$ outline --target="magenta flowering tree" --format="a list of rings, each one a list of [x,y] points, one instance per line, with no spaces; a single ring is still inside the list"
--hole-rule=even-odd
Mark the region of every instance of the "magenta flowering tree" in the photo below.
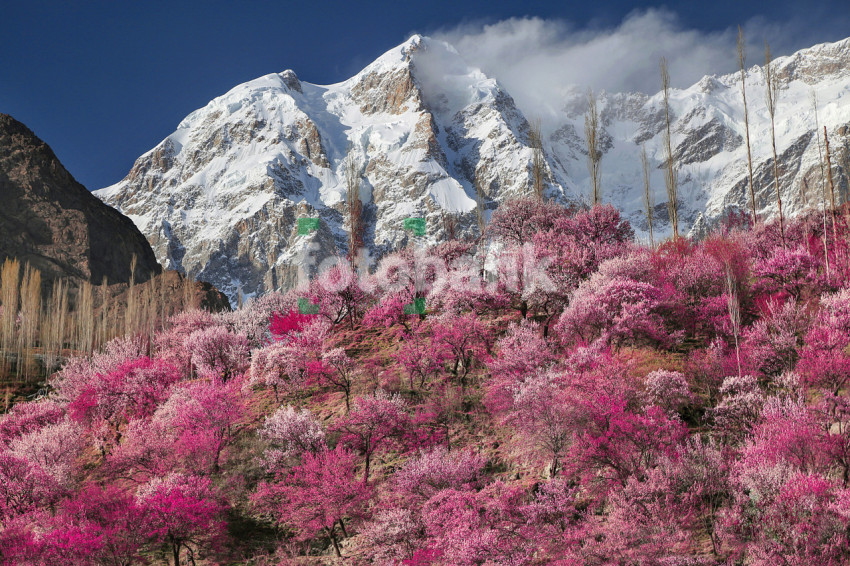
[[[582,412],[580,424],[574,435],[574,441],[567,456],[570,472],[584,478],[585,483],[599,485],[606,492],[617,486],[625,487],[632,477],[642,481],[661,458],[673,454],[688,435],[682,422],[671,418],[659,407],[650,406],[639,412],[631,411],[626,400],[599,392],[582,401]]]
[[[427,548],[426,527],[423,517],[417,508],[396,506],[388,507],[382,505],[376,509],[372,517],[361,529],[360,538],[365,541],[364,550],[365,556],[376,564],[433,564],[432,560],[438,557],[436,553],[428,553],[426,558],[422,549]]]
[[[493,376],[514,382],[539,369],[544,369],[557,360],[553,345],[547,338],[543,337],[540,325],[531,321],[524,320],[517,323],[512,323],[503,337],[496,341],[495,349],[498,353],[488,361],[487,365]]]
[[[804,248],[788,249],[778,246],[770,257],[756,262],[753,273],[759,280],[757,288],[768,294],[774,294],[783,291],[796,300],[800,299],[804,290],[809,289],[819,293],[818,285],[820,281],[815,258]]]
[[[340,444],[358,452],[364,456],[364,468],[363,481],[368,484],[372,460],[376,452],[402,440],[410,427],[410,416],[407,412],[405,402],[398,395],[389,395],[380,389],[374,395],[362,396],[355,399],[354,410],[335,423],[333,429],[341,434],[339,440]]]
[[[731,376],[724,379],[719,390],[721,400],[711,412],[714,422],[714,431],[722,438],[731,443],[742,440],[759,421],[765,401],[765,397],[758,384],[757,380],[751,374],[742,376]]]
[[[173,473],[163,478],[155,478],[138,490],[136,499],[144,520],[136,528],[140,529],[152,545],[165,547],[171,552],[175,565],[181,562],[180,553],[185,551],[186,561],[191,563],[204,558],[204,554],[216,548],[218,541],[224,534],[226,525],[223,518],[226,508],[214,493],[209,478]]]
[[[564,342],[568,344],[598,340],[604,344],[619,347],[626,344],[642,344],[646,343],[663,347],[672,345],[677,337],[667,332],[660,311],[663,306],[663,296],[659,289],[647,283],[618,278],[607,280],[603,275],[596,275],[580,287],[573,296],[570,304],[560,317],[556,329]]]
[[[811,564],[816,565],[841,564],[850,559],[848,540],[848,492],[827,477],[784,470],[780,467],[765,466],[758,470],[745,470],[737,480],[734,503],[723,516],[724,540],[732,550],[730,558],[766,566],[770,564]],[[748,495],[758,488],[758,498]]]
[[[560,469],[562,459],[572,439],[573,433],[578,424],[576,412],[572,399],[573,392],[563,386],[554,374],[541,372],[529,377],[515,388],[513,394],[512,405],[504,420],[511,425],[522,435],[523,439],[529,441],[537,450],[545,455],[549,477],[554,477]]]
[[[612,492],[610,500],[610,519],[604,527],[605,547],[612,556],[618,556],[620,560],[643,561],[661,561],[684,555],[704,534],[710,538],[714,555],[719,558],[721,551],[718,522],[720,514],[730,499],[730,461],[719,445],[710,441],[706,442],[698,437],[693,437],[671,454],[662,456],[658,466],[649,469],[643,478],[630,477],[624,489]]]
[[[260,436],[272,445],[264,453],[264,465],[271,470],[277,470],[287,462],[296,461],[305,453],[316,453],[326,448],[325,431],[314,415],[307,409],[299,410],[291,406],[280,408],[266,419],[263,427],[259,432]]]
[[[823,389],[837,395],[850,378],[850,356],[847,349],[850,344],[850,297],[846,290],[835,295],[826,297],[821,300],[821,309],[814,318],[813,323],[806,334],[800,354],[798,369],[809,385]]]
[[[371,489],[356,476],[357,460],[356,454],[339,445],[333,450],[325,449],[315,453],[307,452],[303,454],[302,462],[288,472],[280,472],[274,483],[261,483],[251,499],[259,510],[270,515],[279,523],[293,529],[300,540],[308,540],[324,534],[331,541],[337,556],[342,556],[339,544],[340,534],[348,536],[345,522],[349,519],[359,517],[365,510],[365,505]]]
[[[409,321],[411,314],[405,312],[405,306],[412,302],[409,298],[407,293],[401,292],[386,295],[382,298],[365,313],[363,320],[364,327],[381,327],[390,328],[397,324],[403,327],[406,331],[410,332],[410,325]]]
[[[314,355],[302,348],[284,342],[276,342],[252,352],[251,365],[249,369],[247,385],[251,386],[261,384],[272,388],[276,401],[279,401],[279,395],[281,391],[289,395],[296,393],[307,384],[307,368]]]
[[[407,503],[423,503],[444,489],[479,489],[486,483],[484,469],[488,460],[483,456],[470,450],[463,450],[450,452],[441,446],[421,452],[406,462],[392,477],[392,483],[398,496]]]
[[[58,423],[47,425],[39,429],[21,435],[12,440],[9,445],[9,453],[26,461],[31,465],[38,466],[42,471],[51,477],[56,484],[67,488],[73,485],[77,468],[77,459],[80,450],[83,445],[82,430],[78,424],[66,418]]]
[[[526,498],[524,490],[497,482],[480,491],[469,490],[444,489],[427,501],[423,507],[423,513],[427,536],[424,550],[439,551],[437,564],[475,565],[493,563],[530,564],[534,546],[530,533],[526,531],[528,522],[522,511]]]
[[[432,343],[446,354],[445,358],[448,363],[448,371],[460,384],[462,388],[466,387],[469,374],[477,362],[481,362],[487,359],[492,343],[492,337],[491,332],[487,325],[474,314],[456,315],[446,313],[431,319]]]
[[[0,451],[0,527],[0,531],[10,527],[17,518],[28,515],[40,509],[54,505],[65,492],[61,485],[39,465],[24,456],[20,456],[8,451]]]
[[[741,357],[747,359],[765,376],[773,377],[794,369],[798,359],[803,337],[809,325],[809,317],[804,306],[793,300],[783,303],[769,302],[763,317],[743,332],[744,340]]]
[[[483,261],[469,256],[461,256],[448,265],[446,271],[434,283],[427,296],[427,304],[430,310],[458,313],[472,312],[478,315],[495,312],[510,307],[511,297],[504,293],[497,281],[492,281],[490,275],[485,272]]]
[[[147,533],[141,527],[149,518],[132,496],[114,487],[101,488],[97,486],[87,486],[72,498],[64,501],[59,512],[48,524],[46,528],[34,542],[43,563],[68,564],[99,564],[119,566],[128,566],[145,561],[140,551],[148,541]]]
[[[260,296],[249,299],[242,307],[227,313],[220,313],[214,316],[218,322],[228,327],[233,333],[245,336],[248,340],[251,348],[261,347],[274,339],[271,326],[276,317],[286,317],[285,313],[291,313],[297,309],[299,294],[298,289],[292,289],[284,294],[274,291],[268,292]]]
[[[504,336],[496,341],[495,346],[496,355],[486,360],[491,377],[486,383],[485,396],[485,403],[489,410],[495,414],[502,414],[512,406],[514,390],[529,376],[538,371],[546,370],[558,360],[551,340],[542,336],[539,324],[532,321],[523,320],[517,324],[512,322]]]
[[[173,316],[168,320],[165,326],[154,338],[155,351],[158,357],[184,370],[187,375],[191,372],[192,351],[188,343],[189,337],[195,332],[204,330],[220,325],[220,321],[213,315],[206,311],[194,309]]]
[[[761,422],[755,427],[743,454],[744,463],[753,467],[762,466],[767,467],[783,464],[803,473],[816,473],[827,474],[834,465],[830,458],[830,446],[832,439],[827,432],[828,421],[823,421],[820,416],[795,400],[771,398],[764,406]]]
[[[200,377],[227,380],[237,375],[244,374],[249,365],[249,342],[244,336],[231,333],[223,326],[214,326],[201,330],[194,331],[186,341],[186,347],[191,353],[191,359]]]
[[[127,362],[140,358],[145,354],[143,344],[139,338],[117,338],[106,344],[102,351],[94,354],[90,359],[84,356],[70,358],[59,372],[49,378],[49,384],[59,400],[69,402],[79,397],[94,386],[99,375],[111,373]]]
[[[536,233],[554,228],[557,220],[566,220],[574,211],[550,202],[544,202],[531,198],[516,198],[503,203],[493,214],[487,227],[487,236],[505,244],[521,246],[530,242]]]
[[[634,238],[634,232],[627,220],[623,219],[618,209],[610,204],[594,206],[576,213],[566,225],[562,223],[555,226],[572,232],[579,242],[594,247],[597,264],[624,251],[624,246]]]
[[[350,411],[350,399],[356,368],[354,362],[348,355],[343,348],[334,348],[323,353],[321,359],[308,364],[308,373],[321,384],[342,392],[344,396],[346,411]]]
[[[306,321],[298,331],[292,330],[278,340],[252,352],[248,386],[260,384],[272,387],[277,401],[281,390],[290,395],[297,393],[308,385],[310,377],[316,377],[316,370],[322,369],[321,365],[313,367],[320,359],[331,324],[323,319],[313,316],[311,321]]]
[[[665,370],[656,370],[647,375],[645,381],[647,399],[650,403],[663,408],[675,414],[691,402],[693,398],[687,380],[681,372]]]
[[[312,319],[316,315],[304,314],[293,308],[285,314],[277,313],[273,313],[269,327],[269,331],[273,340],[277,341],[285,339],[289,334],[301,332],[304,328]]]
[[[200,470],[206,473],[218,473],[220,469],[221,457],[226,448],[233,443],[244,426],[242,421],[245,411],[239,383],[233,381],[222,383],[217,381],[205,382],[200,381],[187,384],[175,390],[171,396],[160,408],[155,416],[175,437],[174,453],[182,458],[191,468]]]
[[[405,371],[408,378],[408,386],[412,390],[425,388],[430,381],[438,379],[445,371],[445,366],[451,354],[445,343],[435,341],[425,334],[427,327],[419,324],[411,333],[404,336],[404,340],[397,351],[393,355],[394,362]]]
[[[340,260],[335,265],[321,273],[317,278],[312,281],[307,294],[312,303],[319,305],[319,313],[335,325],[347,320],[351,329],[362,318],[367,306],[369,298],[361,286],[356,274],[347,261]]]
[[[14,405],[9,412],[0,417],[0,445],[6,444],[14,438],[24,434],[38,430],[47,425],[56,424],[64,418],[65,408],[62,404],[50,399],[39,400],[39,401]]]
[[[488,234],[506,248],[500,252],[497,272],[498,278],[497,293],[509,302],[524,318],[529,314],[541,320],[546,334],[550,323],[568,301],[570,293],[596,270],[601,262],[623,252],[633,233],[628,223],[620,218],[619,212],[611,205],[599,206],[586,210],[561,207],[552,203],[537,202],[532,199],[516,199],[502,205],[494,214],[488,229]]]
[[[98,373],[91,381],[91,385],[82,391],[69,405],[69,412],[74,419],[84,424],[92,431],[102,452],[108,452],[112,446],[121,440],[123,427],[129,420],[149,417],[154,413],[158,406],[168,398],[171,386],[182,379],[182,375],[176,367],[164,361],[142,357],[122,363],[114,370],[104,374]]]

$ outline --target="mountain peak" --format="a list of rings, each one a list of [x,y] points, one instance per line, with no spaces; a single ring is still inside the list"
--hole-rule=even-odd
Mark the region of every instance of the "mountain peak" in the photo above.
[[[301,87],[301,83],[295,72],[290,69],[288,69],[279,74],[282,81],[290,90],[301,93],[302,91]]]
[[[363,240],[373,258],[410,242],[404,218],[425,218],[429,241],[445,237],[444,214],[456,217],[459,236],[477,234],[476,208],[480,202],[485,219],[501,201],[531,192],[533,152],[529,146],[529,121],[495,79],[470,66],[450,44],[416,34],[389,50],[347,81],[323,86],[300,81],[293,71],[274,73],[240,85],[188,116],[166,140],[140,158],[123,181],[96,194],[129,216],[147,236],[163,264],[214,284],[234,299],[240,286],[246,297],[295,285],[309,256],[315,264],[347,252],[347,187],[344,171],[347,156],[353,154],[363,169],[359,190],[365,222]],[[670,90],[674,154],[679,165],[681,229],[685,230],[702,216],[707,226],[731,211],[748,209],[743,115],[736,75],[709,76],[691,87]],[[812,134],[814,119],[808,100],[812,88],[817,88],[821,106],[820,123],[827,126],[837,152],[849,138],[850,108],[842,102],[850,81],[843,56],[847,40],[776,60],[784,84],[779,105],[777,149],[784,173],[779,191],[790,215],[814,203],[801,202],[801,187],[820,187],[817,140]],[[642,146],[650,159],[650,185],[658,190],[655,231],[670,230],[663,203],[664,116],[660,95],[600,93],[603,201],[615,204],[639,231],[646,229],[640,159]],[[543,132],[545,193],[557,201],[587,200],[589,180],[584,132],[585,93],[566,94],[564,107],[546,113]],[[756,200],[759,216],[775,215],[769,125],[763,99],[754,95],[749,108]],[[298,218],[320,219],[319,229],[310,235],[298,233]],[[761,74],[757,68],[748,78],[747,90],[760,88]],[[838,191],[845,191],[847,175],[840,174]],[[316,243],[318,253],[306,251]]]

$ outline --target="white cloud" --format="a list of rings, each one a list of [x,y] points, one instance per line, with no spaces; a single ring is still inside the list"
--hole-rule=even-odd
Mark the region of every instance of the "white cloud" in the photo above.
[[[453,45],[469,63],[499,80],[513,96],[524,111],[540,115],[557,110],[562,103],[564,91],[571,88],[603,90],[610,92],[639,91],[651,94],[660,89],[659,59],[663,56],[667,61],[673,87],[688,87],[705,75],[734,72],[737,67],[736,28],[710,32],[683,28],[674,12],[654,9],[632,13],[614,28],[579,28],[565,20],[546,20],[534,17],[508,19],[492,24],[471,24],[432,33],[432,37],[446,41]],[[775,56],[806,46],[800,33],[791,33],[790,26],[770,23],[760,19],[748,21],[744,27],[748,42],[748,65],[760,64],[763,60],[764,37],[780,39],[771,47]]]

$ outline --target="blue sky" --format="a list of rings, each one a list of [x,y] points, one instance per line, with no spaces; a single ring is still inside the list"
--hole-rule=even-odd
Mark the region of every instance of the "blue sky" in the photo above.
[[[218,2],[48,2],[20,1],[5,4],[0,15],[0,111],[18,118],[49,144],[72,174],[91,190],[120,181],[138,157],[168,135],[185,115],[239,83],[272,72],[293,68],[302,80],[322,84],[343,80],[414,32],[443,37],[467,45],[472,56],[485,57],[473,47],[480,40],[498,41],[507,32],[520,34],[525,50],[566,50],[597,35],[626,32],[665,35],[678,60],[678,77],[683,81],[704,72],[727,72],[722,64],[734,65],[734,42],[725,50],[735,26],[742,23],[754,44],[769,39],[777,56],[819,42],[834,41],[850,35],[850,1],[828,0],[823,2],[720,0],[675,3],[625,2],[616,0],[525,2],[442,0],[370,2],[338,1]],[[586,81],[596,88],[646,88],[639,76],[598,76],[568,64],[564,80]],[[512,72],[485,58],[475,62],[510,84]],[[759,63],[760,54],[752,50],[751,63]],[[653,68],[658,64],[654,54],[646,59]]]

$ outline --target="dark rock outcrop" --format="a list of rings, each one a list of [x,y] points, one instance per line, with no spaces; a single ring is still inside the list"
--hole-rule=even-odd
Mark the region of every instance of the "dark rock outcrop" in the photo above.
[[[87,280],[99,285],[105,277],[110,285],[130,281],[132,256],[137,258],[135,282],[143,282],[162,271],[148,242],[131,220],[95,197],[64,168],[49,146],[23,124],[6,114],[0,114],[0,235],[0,263],[8,257],[14,257],[39,269],[46,283],[57,278],[67,278],[72,281]]]

